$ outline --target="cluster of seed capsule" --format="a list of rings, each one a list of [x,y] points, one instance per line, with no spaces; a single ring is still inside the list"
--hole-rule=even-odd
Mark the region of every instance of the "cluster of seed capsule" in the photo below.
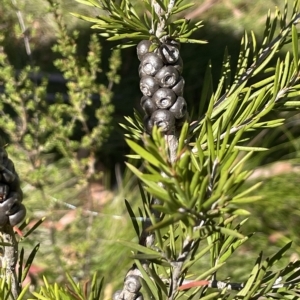
[[[183,95],[185,81],[181,75],[182,74],[183,64],[180,55],[180,44],[173,40],[170,40],[160,45],[153,51],[150,50],[153,46],[152,42],[148,40],[142,40],[137,46],[137,55],[140,62],[139,70],[140,82],[140,89],[143,94],[140,103],[145,113],[144,124],[146,131],[150,134],[154,125],[160,128],[163,133],[168,134],[174,132],[175,129],[181,127],[187,117],[187,105]]]
[[[14,226],[19,223],[24,219],[26,214],[26,210],[25,206],[21,203],[23,199],[23,195],[22,191],[20,187],[20,183],[18,175],[15,170],[13,162],[9,159],[6,150],[0,147],[0,226],[3,226],[9,224],[12,226]]]

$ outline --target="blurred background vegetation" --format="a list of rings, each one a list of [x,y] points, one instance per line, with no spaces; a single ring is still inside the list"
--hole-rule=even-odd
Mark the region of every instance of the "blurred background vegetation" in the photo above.
[[[99,146],[92,147],[95,155],[95,176],[90,176],[85,166],[78,172],[74,167],[91,149],[78,146],[71,148],[71,156],[62,155],[57,147],[38,154],[43,168],[38,168],[37,176],[41,176],[42,187],[32,183],[30,162],[9,135],[3,131],[2,135],[22,180],[28,217],[32,220],[46,216],[46,220],[24,245],[27,250],[39,241],[41,245],[37,258],[30,274],[33,289],[40,284],[41,273],[47,275],[49,281],[65,281],[64,272],[68,271],[78,281],[87,281],[95,270],[105,277],[105,288],[107,297],[123,280],[123,275],[130,266],[130,252],[116,241],[120,238],[128,240],[135,238],[124,204],[125,197],[137,210],[139,199],[137,184],[123,166],[128,150],[125,146],[122,129],[118,124],[124,121],[124,116],[132,115],[134,107],[138,111],[141,94],[139,90],[138,63],[134,47],[121,51],[121,67],[110,78],[107,74],[119,58],[110,59],[114,44],[99,38],[101,46],[101,70],[95,78],[95,84],[103,84],[114,109],[107,126],[111,129]],[[237,255],[228,262],[225,277],[229,276],[234,280],[242,282],[261,249],[268,256],[290,239],[294,241],[292,248],[283,264],[298,257],[300,242],[297,230],[300,220],[299,156],[300,152],[298,114],[290,113],[286,124],[276,129],[263,130],[251,144],[270,148],[265,152],[256,154],[247,168],[255,170],[250,180],[264,182],[254,193],[263,196],[262,200],[247,208],[253,212],[245,226],[245,234],[255,230],[255,236],[239,250]],[[195,6],[184,15],[193,21],[204,20],[204,26],[197,34],[197,38],[209,41],[206,45],[184,44],[181,51],[184,64],[184,75],[186,80],[185,97],[194,117],[198,113],[200,94],[206,65],[212,61],[214,80],[217,84],[224,52],[227,46],[234,67],[239,49],[240,40],[244,30],[252,30],[259,36],[263,29],[268,10],[284,4],[281,0],[251,0],[197,0]],[[49,107],[58,100],[57,93],[66,98],[71,97],[69,82],[62,65],[56,63],[64,53],[52,47],[57,44],[59,21],[49,9],[53,1],[41,0],[32,1],[4,0],[0,8],[0,27],[3,34],[2,46],[16,75],[28,65],[39,67],[38,75],[46,79],[44,101]],[[59,0],[59,14],[66,25],[66,33],[71,36],[76,32],[74,39],[77,48],[74,54],[79,63],[84,62],[90,51],[88,47],[92,32],[88,23],[77,19],[69,13],[75,12],[94,17],[101,12],[78,3],[73,0]],[[85,116],[92,128],[95,123],[92,104]],[[86,132],[76,129],[72,140],[79,141]],[[32,55],[28,56],[24,43],[24,36],[29,38]],[[20,28],[20,13],[26,27],[25,33]],[[133,1],[134,5],[142,12],[141,0]],[[0,81],[0,93],[4,91]],[[46,109],[44,104],[40,109]]]

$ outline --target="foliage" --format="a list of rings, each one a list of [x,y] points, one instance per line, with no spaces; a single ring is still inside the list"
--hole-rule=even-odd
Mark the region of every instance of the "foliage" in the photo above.
[[[22,179],[25,200],[29,218],[26,222],[31,227],[41,216],[47,219],[40,228],[40,237],[44,242],[39,252],[36,264],[50,277],[60,278],[57,285],[67,279],[65,275],[59,276],[67,270],[74,276],[75,271],[80,279],[88,277],[96,270],[95,264],[107,259],[105,255],[94,255],[103,239],[108,239],[109,233],[103,232],[99,234],[99,219],[101,204],[95,203],[92,193],[92,184],[100,186],[105,202],[112,197],[112,193],[106,192],[104,187],[105,181],[102,171],[98,166],[99,162],[98,154],[111,133],[114,108],[112,101],[114,85],[119,83],[120,54],[118,50],[112,52],[107,69],[100,69],[102,45],[96,35],[92,35],[88,47],[88,53],[84,58],[77,53],[78,41],[78,32],[69,33],[59,6],[55,1],[48,1],[48,14],[53,15],[57,25],[57,43],[52,47],[57,59],[53,62],[58,71],[63,75],[67,90],[55,95],[49,94],[48,74],[43,73],[35,61],[33,44],[29,44],[29,48],[27,65],[17,72],[9,58],[4,46],[1,46],[0,59],[0,81],[1,85],[0,104],[1,115],[0,126],[1,137],[12,159],[17,162],[19,175]],[[94,258],[79,260],[76,266],[68,263],[68,255],[89,256]],[[33,239],[24,241],[25,252],[33,246]],[[30,274],[39,285],[38,271]],[[74,238],[82,240],[84,236],[87,241],[80,243],[71,242]],[[117,225],[111,227],[111,234],[118,230]],[[4,45],[5,34],[1,34],[1,44]],[[85,207],[75,208],[83,202],[86,202]],[[110,207],[118,214],[115,203]],[[70,297],[76,292],[64,291]],[[47,291],[52,293],[51,284]],[[91,299],[99,299],[96,294]],[[95,276],[93,286],[97,282]],[[82,298],[87,293],[83,291]],[[105,210],[101,212],[105,217]],[[17,13],[19,8],[15,7]]]
[[[120,4],[107,0],[101,1],[101,2],[87,0],[89,1],[76,0],[80,3],[82,3],[102,9],[106,14],[99,15],[98,18],[92,18],[76,14],[73,15],[95,24],[91,27],[100,31],[102,36],[107,37],[109,41],[125,39],[123,38],[129,39],[127,43],[122,43],[121,48],[132,46],[138,44],[133,40],[149,39],[151,40],[160,39],[168,33],[164,30],[160,30],[158,36],[157,33],[161,20],[159,13],[151,4],[150,0],[144,1],[145,10],[144,8],[143,19],[138,15],[130,1],[121,1]],[[201,21],[191,25],[189,20],[184,18],[174,20],[172,16],[194,5],[193,3],[185,4],[181,1],[175,1],[174,5],[168,5],[168,1],[157,1],[162,10],[167,12],[163,18],[169,34],[179,42],[194,43],[204,43],[204,41],[189,39],[192,33],[202,27],[202,22]]]
[[[67,274],[68,280],[68,284],[65,288],[61,287],[56,284],[52,285],[47,282],[46,278],[44,278],[44,287],[42,287],[39,293],[35,292],[33,294],[36,298],[33,299],[41,299],[56,300],[60,299],[65,300],[70,300],[74,299],[83,300],[96,300],[100,298],[102,287],[103,280],[98,281],[96,272],[93,277],[90,285],[86,284],[83,288],[73,280],[71,276]]]
[[[279,110],[299,109],[299,78],[298,33],[296,27],[300,18],[297,1],[294,1],[293,13],[288,17],[288,6],[286,1],[283,11],[276,10],[273,17],[268,13],[262,45],[259,47],[254,32],[244,34],[237,65],[233,74],[229,54],[225,52],[221,79],[217,88],[212,87],[211,64],[207,68],[197,121],[190,125],[186,124],[181,131],[175,164],[170,162],[168,145],[158,129],[154,129],[151,136],[144,134],[141,119],[137,114],[135,119],[127,118],[129,124],[122,126],[128,130],[127,143],[133,151],[131,158],[141,159],[143,166],[142,170],[130,164],[127,165],[141,182],[141,195],[143,202],[143,218],[150,218],[152,224],[147,230],[155,233],[156,243],[150,248],[134,243],[125,243],[135,251],[134,259],[145,281],[145,293],[152,299],[178,299],[185,295],[189,299],[199,298],[204,299],[256,299],[262,296],[277,299],[287,299],[299,296],[297,292],[298,281],[292,280],[297,277],[298,262],[291,264],[279,271],[272,271],[290,245],[286,245],[274,256],[264,260],[261,253],[240,292],[232,293],[230,285],[225,285],[216,292],[207,291],[207,286],[212,286],[217,274],[224,264],[251,235],[244,236],[242,228],[249,213],[242,205],[259,200],[261,197],[250,195],[260,184],[254,185],[245,190],[240,190],[251,172],[243,167],[254,152],[268,150],[260,147],[246,145],[261,129],[277,127],[284,122],[284,118],[269,119],[270,111]],[[119,6],[103,1],[99,4],[92,1],[84,1],[108,12],[108,17],[100,15],[99,20],[82,17],[95,24],[94,28],[100,29],[98,23],[110,40],[128,37],[133,38],[150,38],[153,32],[156,40],[160,40],[165,36],[183,42],[168,26],[169,12],[168,1],[152,1],[152,24],[158,22],[154,30],[149,26],[145,28],[145,34],[140,23],[136,32],[132,33],[133,26],[128,25],[134,17],[136,22],[138,17],[129,6],[129,1],[123,0]],[[196,272],[197,280],[203,280],[195,291],[186,292],[187,285],[183,284],[181,291],[177,291],[178,285]],[[209,256],[211,266],[200,275],[192,266]],[[293,50],[287,52],[284,58],[277,57],[276,67],[271,67],[270,62],[287,43]],[[139,237],[143,229],[134,221],[138,218],[133,214],[132,209],[128,208],[136,232]],[[144,270],[140,260],[147,260],[150,265]],[[155,8],[157,3],[165,14],[159,14]],[[157,35],[157,27],[163,25],[162,35]],[[152,205],[152,198],[159,199],[159,204]],[[157,219],[152,209],[158,211],[161,217]],[[143,147],[136,142],[142,137]],[[119,25],[113,26],[116,21]]]
[[[284,266],[278,265],[291,244],[287,244],[273,256],[265,258],[261,252],[243,285],[225,282],[221,285],[216,285],[217,274],[227,274],[224,266],[252,236],[243,229],[250,214],[249,205],[261,198],[256,193],[259,183],[245,187],[246,181],[251,172],[251,166],[247,168],[250,158],[268,149],[251,145],[251,141],[261,130],[277,127],[285,121],[285,117],[272,117],[272,111],[298,110],[300,92],[297,24],[299,20],[298,2],[294,0],[294,9],[289,17],[287,3],[282,12],[276,9],[274,16],[268,15],[262,45],[259,46],[254,33],[245,33],[242,40],[238,63],[233,72],[229,53],[225,53],[221,78],[217,87],[213,86],[211,73],[212,65],[208,65],[201,97],[197,121],[185,124],[181,130],[175,163],[169,163],[168,145],[157,127],[151,136],[144,133],[141,117],[136,113],[134,119],[127,117],[127,124],[122,125],[126,130],[127,143],[132,150],[131,159],[127,166],[139,180],[141,206],[136,213],[133,201],[125,203],[138,239],[145,228],[137,220],[152,220],[147,232],[155,232],[156,242],[152,247],[146,247],[130,240],[130,233],[119,244],[127,246],[133,251],[133,258],[143,277],[143,294],[150,299],[256,299],[263,297],[270,299],[299,299],[299,260]],[[19,164],[21,177],[25,183],[24,190],[28,196],[42,199],[37,207],[52,220],[58,220],[57,207],[66,203],[65,199],[77,198],[80,191],[89,185],[92,181],[101,179],[101,172],[95,168],[97,153],[109,135],[114,108],[112,104],[112,86],[118,82],[119,52],[113,52],[110,62],[110,69],[107,74],[108,85],[98,83],[101,48],[96,35],[92,35],[87,56],[83,60],[77,56],[76,33],[72,36],[68,34],[59,9],[54,1],[48,0],[58,28],[58,41],[52,50],[60,56],[53,64],[63,73],[68,88],[67,99],[58,94],[51,105],[45,101],[47,90],[47,78],[38,77],[39,69],[31,63],[15,77],[15,72],[5,52],[1,51],[0,62],[1,66],[0,77],[6,92],[0,96],[1,128],[9,144],[9,152]],[[204,42],[188,38],[190,34],[202,26],[201,21],[193,25],[185,19],[176,20],[173,15],[190,7],[182,1],[176,1],[176,5],[168,7],[169,1],[156,1],[162,11],[167,12],[164,19],[149,1],[143,1],[148,12],[143,17],[136,13],[130,1],[108,1],[80,0],[81,3],[100,8],[104,11],[98,18],[80,17],[95,24],[94,28],[110,40],[130,39],[120,45],[121,48],[135,45],[139,39],[150,39],[159,44],[166,35],[180,42]],[[83,220],[82,214],[71,215],[67,235],[75,232],[77,261],[86,256],[91,257],[88,268],[98,268],[101,260],[112,261],[111,253],[96,253],[99,245],[108,233],[99,231],[105,221],[93,218],[92,204],[82,211],[88,215],[88,220]],[[66,287],[61,286],[59,282],[51,285],[45,277],[40,291],[32,293],[38,299],[99,299],[103,281],[95,273],[90,288],[86,285],[82,287],[72,275],[66,274]],[[57,265],[57,275],[64,271],[63,247],[72,241],[65,236],[65,243],[57,245],[56,238],[61,237],[53,226],[49,232],[43,228],[47,241],[56,249],[49,259]],[[0,283],[3,300],[9,296],[9,288],[4,277]],[[283,47],[291,48],[283,58],[277,55]],[[83,227],[87,243],[78,244]],[[19,298],[25,298],[29,286],[25,286]],[[161,214],[159,220],[153,213],[153,208]],[[153,198],[160,199],[160,204],[151,204]],[[277,62],[275,68],[269,63],[275,58]],[[147,270],[142,266],[145,260],[149,263]],[[117,215],[116,204],[112,211]],[[79,277],[90,276],[90,272]],[[114,243],[115,252],[119,250]],[[192,286],[197,288],[186,291]]]

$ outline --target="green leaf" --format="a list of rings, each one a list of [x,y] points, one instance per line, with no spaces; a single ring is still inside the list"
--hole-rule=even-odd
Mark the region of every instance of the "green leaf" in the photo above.
[[[203,81],[203,87],[201,93],[200,99],[199,110],[198,114],[201,116],[205,114],[204,110],[207,103],[211,97],[213,93],[212,78],[212,65],[210,60],[207,65]]]
[[[103,277],[100,279],[100,283],[98,280],[98,276],[97,272],[95,272],[92,279],[91,288],[91,294],[90,292],[89,300],[93,300],[100,299],[100,296],[102,291],[104,278]]]
[[[174,224],[180,220],[184,218],[184,215],[180,214],[176,213],[178,214],[173,214],[172,216],[166,217],[161,221],[160,221],[155,224],[154,224],[148,228],[148,231],[152,231],[167,227],[168,226]]]
[[[200,275],[195,279],[198,280],[207,279],[207,277],[213,275],[211,274],[215,274],[217,270],[221,268],[225,263],[218,263],[217,265],[204,272],[200,273],[202,274]]]
[[[234,215],[243,216],[247,216],[251,215],[251,212],[247,211],[249,210],[241,209],[237,209],[233,211],[232,214]]]
[[[262,198],[263,200],[263,196],[251,196],[247,197],[242,197],[237,199],[233,198],[230,202],[230,203],[234,203],[236,204],[240,203],[241,205],[241,203],[245,204],[246,203],[250,203],[261,200]]]
[[[136,153],[142,157],[140,158],[142,158],[156,167],[160,167],[161,164],[165,164],[165,162],[161,159],[159,159],[139,145],[131,140],[127,139],[126,140],[126,141],[130,148]]]
[[[262,184],[262,182],[259,182],[255,184],[239,194],[232,199],[237,199],[241,198],[246,195],[259,188]]]
[[[203,297],[201,297],[201,300],[205,300],[216,299],[221,299],[216,297],[220,295],[220,292],[214,292],[212,293],[211,293]]]
[[[75,0],[76,2],[90,6],[101,8],[101,6],[98,1],[94,0]]]
[[[149,272],[151,277],[152,277],[154,281],[157,285],[159,290],[163,291],[164,295],[167,296],[168,296],[168,292],[167,288],[165,284],[158,275],[152,268],[149,268]]]
[[[271,266],[275,265],[276,263],[276,262],[280,261],[280,260],[283,256],[285,252],[289,249],[290,249],[291,245],[292,245],[292,241],[291,241],[288,243],[283,247],[275,254],[269,259],[269,261],[268,265]]]
[[[32,293],[37,299],[42,300],[49,300],[49,298],[47,297],[45,297],[40,294],[36,292],[32,292]]]
[[[136,251],[142,253],[150,255],[153,255],[157,257],[158,254],[159,253],[151,249],[138,244],[135,242],[131,242],[123,240],[118,239],[117,242]]]
[[[31,284],[30,282],[24,287],[22,287],[22,289],[16,300],[21,300],[25,299],[25,295],[26,295],[29,288]]]
[[[218,227],[218,228],[220,231],[222,233],[229,236],[235,237],[240,239],[244,239],[245,238],[244,235],[243,235],[236,230],[233,230],[228,228],[222,227]]]
[[[140,235],[139,225],[138,225],[136,217],[128,201],[125,198],[125,204],[129,215],[134,228],[137,236],[141,236]]]
[[[252,270],[252,271],[249,278],[246,283],[242,290],[236,295],[242,297],[248,295],[250,290],[252,286],[255,281],[257,275],[259,271],[259,266],[256,264]]]
[[[43,218],[37,221],[26,233],[22,238],[23,239],[27,237],[33,232],[45,221],[46,217],[43,217]]]
[[[172,14],[176,14],[189,8],[195,5],[195,3],[190,3],[180,6],[174,6],[172,10]]]
[[[200,40],[185,38],[180,37],[176,39],[178,40],[178,41],[182,43],[190,43],[201,44],[205,44],[208,42],[204,40]]]
[[[174,199],[170,199],[170,194],[169,196],[168,190],[158,185],[157,184],[157,183],[149,181],[145,181],[145,182],[148,186],[145,187],[145,190],[152,195],[157,198],[163,201],[176,204],[171,200],[175,200]]]
[[[30,254],[27,260],[23,271],[22,274],[21,282],[23,282],[25,279],[29,271],[29,270],[37,252],[39,249],[40,244],[37,244],[33,249]]]
[[[294,65],[295,71],[298,72],[299,70],[299,53],[298,44],[299,42],[298,33],[297,29],[295,25],[292,25],[292,45],[293,49]]]
[[[72,15],[77,18],[93,23],[100,23],[100,24],[104,22],[100,20],[101,19],[86,16],[78,14],[79,13],[69,13]],[[79,0],[75,0],[77,1]]]
[[[184,263],[184,269],[188,269],[189,268],[194,264],[198,262],[201,258],[211,250],[214,245],[212,244],[210,244],[201,250],[194,256],[193,260],[190,260]]]
[[[226,262],[229,257],[235,252],[235,250],[247,241],[251,235],[247,236],[246,235],[243,239],[235,240],[237,241],[228,242],[226,246],[226,244],[223,244],[221,249],[220,251],[220,255],[219,262]],[[227,251],[226,249],[227,247]]]
[[[161,259],[161,255],[159,253],[153,254],[138,254],[140,253],[132,255],[131,254],[130,258],[141,260],[149,260],[149,261],[157,259]]]
[[[215,147],[214,136],[212,128],[212,124],[209,118],[207,117],[205,122],[207,134],[207,140],[208,148],[210,153],[210,157],[211,161],[214,161],[215,159]]]
[[[66,273],[66,278],[67,276],[68,283],[70,283],[73,289],[73,290],[77,295],[80,300],[84,300],[83,296],[79,295],[82,293],[81,289],[77,283],[76,285],[76,283],[72,277],[69,273]],[[55,287],[57,287],[56,285]]]
[[[116,34],[113,36],[107,39],[108,41],[112,41],[124,39],[137,39],[141,40],[145,39],[149,39],[149,35],[142,34],[141,32],[136,32],[138,33],[134,33],[128,34],[130,33],[120,34]]]
[[[143,287],[143,291],[145,288],[145,291],[149,294],[150,298],[149,299],[159,300],[157,288],[154,283],[153,281],[144,269],[142,265],[139,260],[135,260],[135,262],[137,266],[141,272],[142,273],[142,277],[145,283],[146,283],[146,288],[144,284]]]

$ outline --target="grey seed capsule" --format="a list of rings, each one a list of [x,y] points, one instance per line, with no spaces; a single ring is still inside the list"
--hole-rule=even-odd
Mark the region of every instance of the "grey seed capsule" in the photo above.
[[[149,50],[149,49],[152,43],[151,41],[147,40],[142,40],[137,46],[137,55],[139,60],[141,61],[143,56],[150,51]]]
[[[140,63],[138,70],[140,79],[141,78],[144,76],[147,76],[147,74],[143,71],[142,66]]]
[[[9,190],[10,190],[8,185],[6,184],[0,183],[0,202],[2,202],[6,200],[9,194]]]
[[[121,300],[120,297],[120,296],[122,292],[122,290],[118,290],[113,294],[112,299],[115,300]]]
[[[183,62],[181,57],[179,57],[178,61],[174,64],[171,65],[175,68],[176,68],[180,75],[181,73],[182,75],[183,69]]]
[[[130,276],[126,276],[124,284],[124,289],[131,293],[138,293],[141,288],[141,283],[139,277],[140,276],[132,275],[128,275]]]
[[[2,164],[0,169],[2,172],[1,176],[3,181],[7,183],[13,182],[16,178],[17,175],[16,174],[13,162],[9,159],[8,158],[2,162],[4,163]]]
[[[170,39],[167,39],[166,44],[168,44],[174,46],[180,50],[181,46],[180,42],[177,41],[173,39],[168,38]]]
[[[143,295],[139,292],[137,295],[137,299],[136,297],[135,300],[144,300],[144,299]]]
[[[151,134],[154,124],[153,125],[153,120],[151,120],[151,116],[145,115],[143,120],[145,131],[150,134]]]
[[[164,65],[162,60],[156,53],[152,52],[150,53],[146,53],[143,57],[141,61],[141,72],[147,75],[149,75],[154,76],[163,66]]]
[[[21,203],[16,203],[14,210],[16,210],[17,211],[13,214],[9,215],[9,222],[11,226],[14,226],[21,222],[25,218],[26,214],[26,210],[25,206]]]
[[[158,109],[158,108],[154,102],[153,102],[151,98],[147,96],[143,96],[141,99],[140,104],[144,111],[147,115],[151,115],[154,111]]]
[[[179,59],[180,55],[179,49],[176,47],[172,45],[166,44],[162,44],[160,47],[160,53],[162,54],[163,60],[167,63],[172,64],[176,63]]]
[[[172,89],[175,93],[178,96],[182,96],[183,94],[185,83],[184,77],[180,76],[178,81],[172,88]]]
[[[15,198],[16,197],[12,197],[5,200],[4,202],[0,203],[0,226],[2,226],[6,224],[8,224],[9,218],[9,213],[11,208],[17,203],[18,203]]]
[[[165,66],[160,69],[156,74],[155,77],[161,87],[170,88],[174,86],[178,80],[179,76],[179,73],[176,68],[170,65],[169,66]]]
[[[175,119],[173,113],[172,113],[168,110],[160,109],[156,111],[151,115],[151,119],[153,123],[153,125],[155,125],[160,128],[163,133],[167,133],[173,130],[175,126]]]
[[[160,88],[154,93],[152,97],[152,101],[156,104],[157,107],[163,109],[167,109],[173,105],[176,100],[176,95],[171,89],[167,88]]]
[[[5,225],[8,224],[9,220],[8,216],[4,214],[1,213],[0,216],[0,227]]]
[[[178,97],[175,103],[170,107],[169,111],[173,113],[175,118],[178,119],[183,118],[187,111],[187,105],[185,99],[182,97]]]
[[[0,165],[2,166],[8,158],[8,155],[5,149],[1,147],[0,148]]]
[[[159,86],[155,78],[147,75],[147,76],[142,77],[140,81],[140,89],[144,96],[146,96],[151,97],[159,88]]]
[[[187,111],[186,113],[182,118],[178,119],[175,120],[175,125],[177,129],[179,129],[183,126],[184,122],[185,122],[189,120],[189,115]]]

